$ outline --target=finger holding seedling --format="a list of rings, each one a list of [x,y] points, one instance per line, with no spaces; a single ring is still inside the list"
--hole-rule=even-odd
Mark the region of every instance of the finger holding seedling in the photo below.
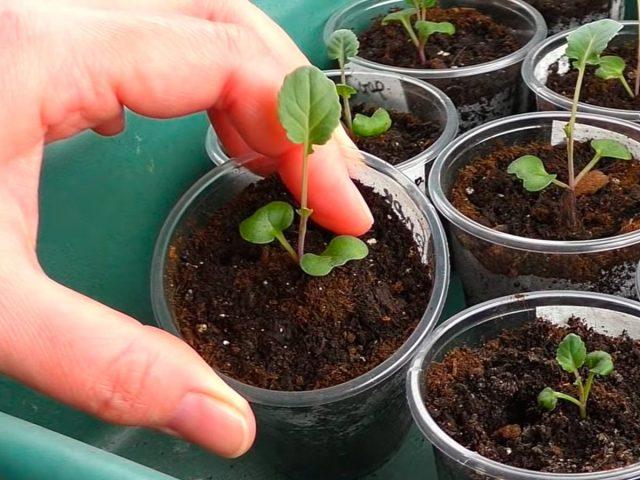
[[[552,412],[556,407],[558,400],[564,400],[574,404],[579,408],[581,418],[587,418],[587,404],[596,376],[605,377],[611,374],[614,369],[613,361],[611,355],[603,351],[594,351],[587,354],[586,346],[580,336],[570,333],[560,343],[557,350],[556,361],[563,370],[575,376],[575,383],[578,393],[578,398],[556,391],[549,387],[544,388],[538,396],[538,403],[541,408]],[[585,383],[580,371],[583,366],[587,368],[587,376]]]

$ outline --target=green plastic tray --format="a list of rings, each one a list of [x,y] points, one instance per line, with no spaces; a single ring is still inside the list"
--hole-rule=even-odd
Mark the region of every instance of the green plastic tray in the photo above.
[[[207,124],[205,116],[201,114],[170,121],[155,121],[128,114],[126,132],[115,138],[107,139],[88,133],[46,148],[41,188],[41,226],[38,247],[40,259],[47,272],[60,282],[148,323],[153,323],[148,285],[151,254],[156,237],[167,214],[182,193],[212,166],[204,151],[203,143]],[[0,412],[0,449],[0,480],[100,480],[105,479],[160,480],[172,477],[191,480],[278,479],[269,466],[258,463],[250,453],[238,460],[222,460],[196,447],[168,436],[140,429],[111,426],[60,404],[0,376]],[[258,0],[258,4],[288,31],[316,64],[325,66],[321,33],[324,23],[330,14],[348,0]],[[403,447],[391,461],[366,479],[404,480],[436,478],[431,448],[413,428]],[[460,287],[454,278],[444,318],[464,307]]]

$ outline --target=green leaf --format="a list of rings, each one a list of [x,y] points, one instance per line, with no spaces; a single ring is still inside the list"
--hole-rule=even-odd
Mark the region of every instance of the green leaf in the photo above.
[[[327,45],[327,50],[329,58],[333,60],[337,60],[342,66],[350,58],[355,56],[358,54],[359,46],[359,42],[357,37],[353,31],[346,29],[341,29],[333,32],[329,38]]]
[[[608,376],[613,372],[614,368],[612,357],[609,353],[602,351],[593,351],[588,354],[586,358],[585,365],[588,367],[589,371],[601,376]]]
[[[341,84],[336,84],[336,89],[339,96],[348,99],[352,96],[356,94],[358,92],[355,88],[350,85],[339,83]]]
[[[351,236],[343,235],[333,238],[324,251],[319,255],[308,253],[303,255],[300,264],[303,271],[312,276],[324,276],[331,272],[333,268],[343,265],[351,260],[359,260],[365,258],[368,254],[368,247],[362,240]]]
[[[398,22],[411,27],[411,17],[417,14],[417,8],[410,8],[403,10],[392,12],[385,16],[382,20],[382,25],[386,25],[392,22]]]
[[[569,58],[577,61],[577,67],[588,64],[593,65],[598,65],[600,61],[600,56],[609,43],[624,26],[620,23],[610,19],[604,19],[581,26],[568,36],[567,41],[567,48],[565,53]]]
[[[280,201],[274,201],[260,208],[252,215],[240,223],[239,230],[243,239],[251,243],[258,244],[266,244],[270,243],[285,230],[290,227],[294,220],[294,209],[290,204]]]
[[[405,0],[406,3],[411,6],[417,8],[423,8],[427,9],[432,8],[436,6],[438,2],[438,0]]]
[[[356,115],[353,121],[353,131],[357,136],[364,137],[374,137],[382,134],[389,130],[392,124],[391,118],[388,112],[382,108],[378,108],[371,117],[361,114],[356,114]]]
[[[302,66],[286,76],[278,98],[278,112],[280,121],[287,133],[288,138],[293,142],[305,146],[307,153],[311,153],[314,145],[321,145],[326,143],[330,138],[333,132],[339,124],[341,113],[341,109],[335,85],[323,72],[316,67],[310,66]]]
[[[556,360],[564,370],[570,373],[576,373],[581,368],[585,361],[586,355],[586,347],[580,336],[570,333],[562,341],[557,348]]]
[[[619,159],[624,160],[631,160],[632,156],[627,147],[618,141],[605,139],[598,140],[592,140],[591,145],[598,156],[602,157]]]
[[[525,155],[513,161],[508,167],[507,172],[510,174],[514,174],[523,181],[523,185],[526,190],[532,192],[541,191],[549,185],[556,179],[557,175],[546,172],[544,165],[541,159],[532,155]]]
[[[454,25],[449,22],[438,22],[422,21],[423,20],[415,22],[415,27],[418,32],[420,40],[427,41],[432,34],[437,33],[452,35],[454,34],[456,30]]]
[[[599,66],[595,73],[600,78],[605,80],[614,79],[618,79],[623,76],[623,73],[626,67],[625,60],[618,56],[604,56],[600,58]]]
[[[546,409],[544,410],[552,411],[556,408],[558,399],[557,400],[556,392],[552,389],[546,386],[539,394],[537,398],[538,404],[541,408]]]

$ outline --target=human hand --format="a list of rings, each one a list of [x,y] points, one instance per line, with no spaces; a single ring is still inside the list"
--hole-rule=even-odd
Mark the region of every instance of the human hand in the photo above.
[[[255,422],[247,402],[229,388],[191,348],[166,332],[144,325],[49,279],[40,267],[35,251],[38,221],[38,187],[44,142],[68,137],[89,127],[106,136],[120,132],[124,124],[123,106],[144,115],[165,119],[207,109],[228,151],[237,156],[251,151],[278,159],[277,170],[295,195],[299,193],[299,147],[291,144],[277,121],[276,95],[285,74],[307,61],[282,31],[247,0],[0,0],[0,126],[0,364],[0,371],[66,403],[114,423],[151,427],[180,436],[227,457],[239,456],[249,448],[255,435]],[[361,234],[371,226],[371,214],[350,180],[341,157],[350,158],[353,146],[340,130],[332,141],[312,156],[310,203],[318,222],[341,233]]]

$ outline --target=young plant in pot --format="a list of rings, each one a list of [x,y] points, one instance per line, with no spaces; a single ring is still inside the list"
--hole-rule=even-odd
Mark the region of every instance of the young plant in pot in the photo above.
[[[361,238],[333,235],[312,222],[314,218],[308,199],[321,182],[308,168],[314,147],[327,141],[339,124],[340,102],[334,83],[315,67],[302,67],[286,77],[279,98],[279,118],[291,141],[302,145],[300,163],[302,186],[298,203],[275,176],[260,178],[250,160],[239,166],[231,161],[213,170],[194,185],[175,208],[163,228],[156,248],[152,277],[153,310],[159,323],[191,344],[225,380],[251,402],[259,425],[255,452],[279,470],[297,479],[354,478],[384,463],[401,443],[411,423],[401,386],[409,358],[437,320],[444,301],[448,279],[447,249],[443,231],[434,209],[414,184],[387,163],[364,153],[364,162],[353,165],[350,172],[374,217],[374,226]]]
[[[583,73],[584,77],[580,96],[579,111],[607,115],[635,122],[640,122],[640,47],[639,36],[640,22],[634,21],[620,22],[621,27],[620,31],[596,61],[589,63]],[[579,73],[566,53],[568,46],[567,40],[576,30],[570,30],[557,35],[543,42],[530,52],[523,64],[522,73],[524,80],[535,95],[538,110],[570,110],[575,93],[576,81]]]
[[[408,395],[414,418],[423,434],[436,448],[436,462],[440,480],[546,480],[550,478],[561,480],[631,480],[640,476],[640,405],[637,394],[640,378],[636,357],[640,352],[640,304],[618,297],[569,291],[550,291],[504,297],[472,307],[442,324],[431,336],[417,355],[408,375]]]
[[[558,1],[548,0],[526,0],[542,14],[546,22],[550,34],[554,34],[592,22],[600,19],[607,18],[618,20],[624,18],[625,4],[624,0],[610,0],[606,1],[598,0],[562,0]]]
[[[328,58],[338,61],[339,70],[325,72],[328,78],[334,81],[342,103],[342,118],[344,126],[359,149],[384,160],[395,166],[422,188],[426,188],[426,178],[430,165],[440,150],[458,134],[458,116],[452,101],[438,89],[420,80],[395,74],[371,72],[355,72],[346,70],[345,65],[358,51],[359,46],[357,38],[350,30],[335,31],[327,43]],[[229,160],[211,127],[206,138],[206,149],[214,163],[219,166]]]
[[[360,0],[349,5],[332,16],[325,27],[325,40],[338,29],[351,29],[357,34],[360,42],[360,52],[351,60],[356,67],[414,76],[432,83],[451,97],[459,112],[462,129],[468,129],[492,119],[518,112],[525,107],[520,75],[521,63],[528,50],[547,36],[543,17],[531,6],[519,0],[488,3],[480,0],[451,1],[441,8],[436,0]]]
[[[577,29],[570,37],[567,52],[579,73],[571,113],[538,113],[511,117],[485,125],[460,137],[445,149],[435,163],[429,178],[429,193],[437,207],[449,221],[454,261],[460,272],[468,302],[475,303],[509,293],[547,289],[580,289],[635,297],[634,277],[640,252],[640,128],[637,124],[607,117],[577,113],[582,81],[588,64],[600,63],[602,53],[621,25],[611,20],[602,20]]]

